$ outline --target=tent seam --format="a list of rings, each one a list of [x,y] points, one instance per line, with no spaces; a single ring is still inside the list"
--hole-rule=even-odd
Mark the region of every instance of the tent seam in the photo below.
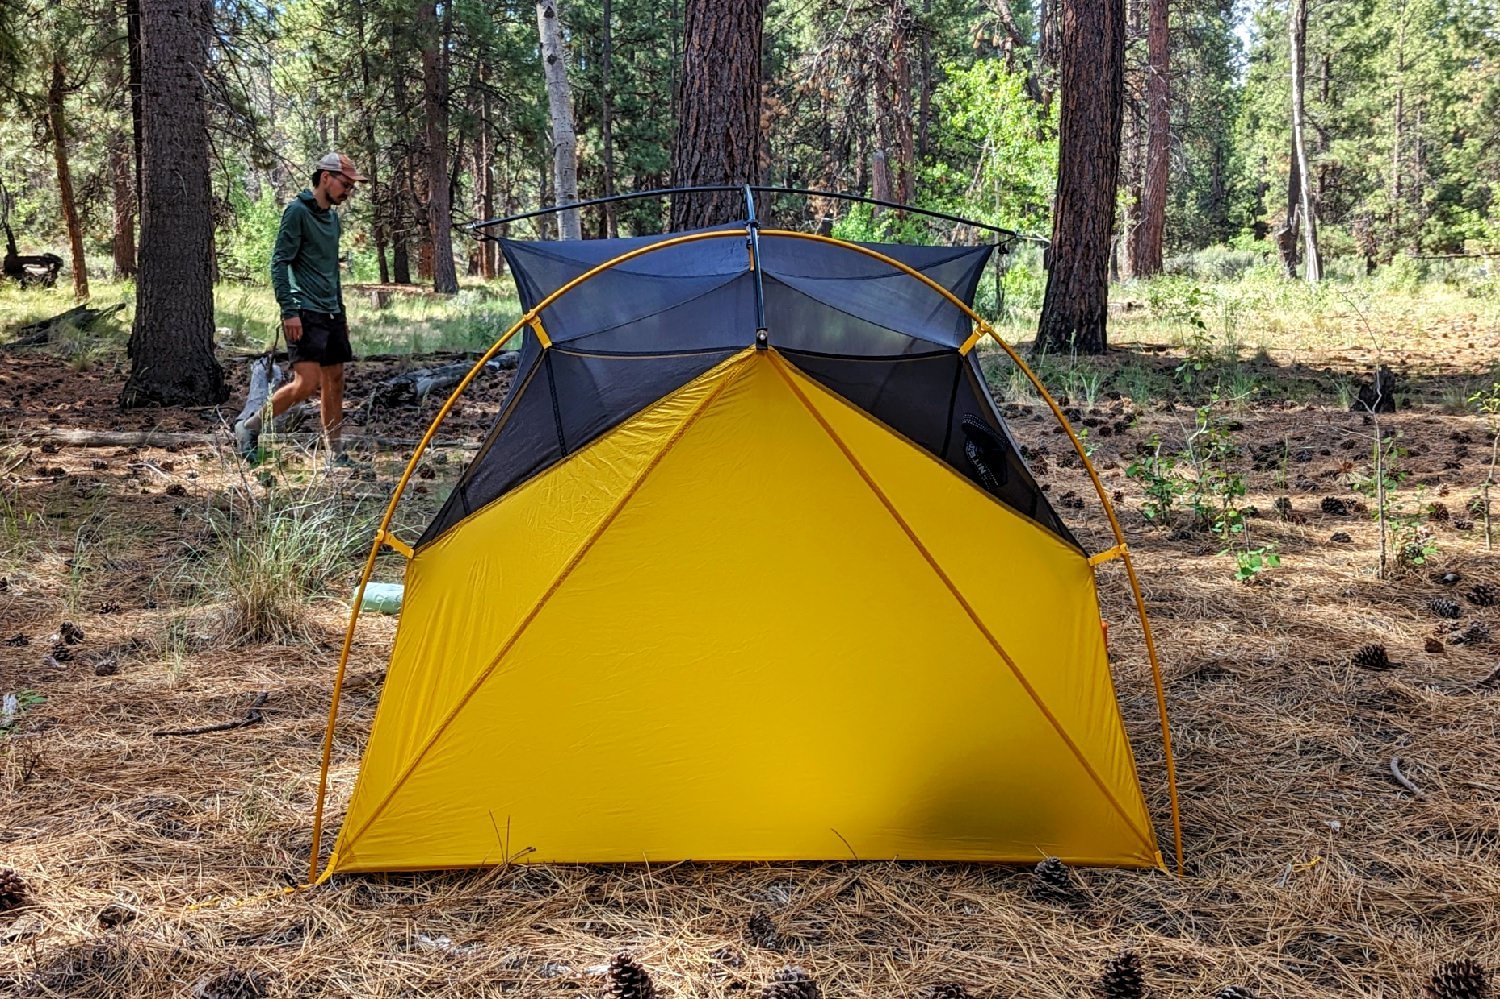
[[[652,458],[555,578],[504,644],[491,662],[475,680],[459,701],[433,732],[386,795],[376,806],[366,821],[353,833],[341,851],[335,844],[335,852],[347,856],[358,841],[380,816],[445,732],[489,678],[592,548],[615,521],[653,472],[709,407],[743,372],[743,365],[740,371],[729,370],[721,383],[699,403]],[[749,352],[741,352],[741,362],[749,356]]]
[[[772,358],[776,370],[802,405],[828,436],[909,539],[977,628],[1006,664],[1018,682],[1120,817],[1127,828],[1139,838],[1143,846],[1155,851],[1151,837],[1136,826],[1047,706],[1003,647],[990,631],[920,539],[843,440],[790,377],[783,366],[785,362],[773,353]]]

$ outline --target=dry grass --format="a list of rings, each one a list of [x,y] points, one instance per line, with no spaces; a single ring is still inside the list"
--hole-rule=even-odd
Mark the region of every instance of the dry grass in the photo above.
[[[184,538],[216,557],[225,547],[195,512],[237,487],[223,458],[211,452],[170,455],[184,498],[130,464],[168,455],[77,449],[25,458],[4,496],[16,516],[33,518],[6,540],[0,640],[24,635],[27,646],[0,646],[0,692],[24,688],[45,695],[0,742],[0,864],[18,869],[32,886],[35,905],[0,918],[0,995],[183,997],[232,967],[256,975],[270,996],[598,996],[605,964],[621,948],[634,953],[668,997],[748,995],[789,962],[808,969],[829,997],[916,997],[932,982],[960,981],[981,997],[1089,995],[1105,960],[1127,947],[1139,950],[1156,996],[1205,996],[1231,982],[1298,999],[1416,996],[1436,963],[1467,954],[1491,969],[1500,959],[1500,691],[1479,685],[1496,667],[1496,644],[1451,645],[1425,604],[1443,593],[1500,633],[1500,608],[1475,608],[1419,571],[1378,579],[1376,527],[1368,517],[1322,514],[1322,496],[1354,497],[1344,463],[1368,460],[1367,429],[1309,375],[1310,404],[1253,403],[1232,411],[1241,443],[1284,446],[1287,489],[1274,488],[1278,467],[1246,468],[1250,503],[1269,513],[1278,495],[1292,499],[1292,518],[1251,517],[1256,539],[1276,542],[1285,561],[1254,585],[1239,585],[1217,538],[1152,530],[1139,517],[1140,488],[1123,474],[1131,453],[1152,433],[1180,437],[1184,412],[1100,398],[1091,417],[1127,420],[1129,431],[1091,438],[1108,489],[1119,490],[1164,662],[1181,785],[1188,873],[1084,870],[1084,900],[1070,906],[1038,895],[1031,872],[1006,867],[913,863],[547,867],[340,878],[307,893],[260,898],[305,876],[319,749],[345,609],[339,601],[309,602],[291,643],[231,647],[207,630],[224,605],[212,591],[182,591]],[[1387,421],[1424,450],[1408,459],[1409,483],[1461,510],[1482,481],[1483,425],[1438,407],[1436,380],[1420,406]],[[1101,570],[1121,700],[1160,837],[1170,844],[1169,811],[1148,672],[1118,567]],[[336,828],[373,715],[394,622],[377,616],[360,626],[334,750],[331,819]],[[1441,552],[1432,567],[1499,584],[1500,573],[1480,534],[1434,524]],[[1079,469],[1060,468],[1058,439],[1024,407],[1011,414],[1022,441],[1049,449],[1053,496],[1086,488]],[[104,495],[105,527],[82,581],[71,578],[82,495]],[[238,719],[264,691],[264,723],[192,738],[151,734]],[[1399,668],[1374,674],[1349,665],[1354,649],[1384,643]],[[66,618],[85,634],[59,666],[43,665]],[[782,941],[776,950],[752,944],[746,928],[755,912],[768,914]],[[1092,546],[1104,538],[1098,518],[1067,512]],[[339,558],[325,585],[342,594],[356,567]],[[1455,433],[1469,434],[1474,455],[1454,470]],[[1389,774],[1393,757],[1421,794],[1404,789]],[[66,466],[69,479],[39,474],[41,465]]]

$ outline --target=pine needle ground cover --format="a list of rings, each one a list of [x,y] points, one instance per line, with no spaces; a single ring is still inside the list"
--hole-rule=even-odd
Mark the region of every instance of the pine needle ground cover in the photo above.
[[[233,461],[220,413],[118,413],[112,373],[41,350],[14,353],[0,375],[0,691],[18,695],[0,730],[0,994],[28,996],[603,996],[626,988],[659,996],[1066,997],[1130,987],[1119,956],[1135,954],[1145,995],[1418,996],[1436,980],[1454,996],[1500,965],[1500,652],[1495,638],[1500,567],[1486,544],[1481,487],[1489,471],[1492,427],[1464,400],[1492,382],[1498,331],[1484,302],[1412,313],[1328,307],[1235,321],[1236,342],[1174,314],[1172,301],[1124,294],[1111,357],[1044,362],[1120,508],[1153,616],[1174,726],[1188,873],[1016,868],[912,863],[539,867],[340,878],[308,893],[263,897],[305,877],[327,697],[358,557],[335,552],[333,569],[306,580],[297,624],[271,642],[231,640],[222,630],[234,593],[210,582],[228,550],[224,520],[246,496],[318,496],[358,528],[404,462],[397,440],[416,438],[438,401],[396,410],[363,405],[399,362],[356,365],[349,384],[356,446],[369,465],[331,472],[291,448],[252,473]],[[1116,565],[1100,570],[1117,686],[1161,842],[1171,843],[1168,802],[1144,651]],[[997,363],[991,366],[1007,419],[1080,540],[1097,550],[1107,537],[1082,470],[1042,412]],[[360,626],[333,750],[330,821],[341,818],[376,705],[394,622],[376,615]],[[495,414],[504,380],[481,386],[418,473],[402,524],[423,524]],[[1347,406],[1379,360],[1403,376],[1395,414],[1360,414]],[[154,433],[138,445],[70,444],[65,430]],[[400,572],[393,556],[381,558],[380,578]]]

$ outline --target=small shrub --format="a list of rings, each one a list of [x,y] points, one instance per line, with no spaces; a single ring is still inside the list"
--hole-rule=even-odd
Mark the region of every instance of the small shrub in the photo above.
[[[197,580],[205,594],[225,604],[220,637],[235,643],[282,642],[306,637],[306,612],[311,600],[327,592],[334,581],[348,574],[370,537],[374,526],[317,483],[285,490],[277,486],[258,496],[246,485],[228,511],[210,509],[206,515],[208,532],[212,542],[208,554],[195,566]]]

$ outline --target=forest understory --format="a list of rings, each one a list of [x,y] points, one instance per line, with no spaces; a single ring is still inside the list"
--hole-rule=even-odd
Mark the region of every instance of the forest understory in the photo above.
[[[233,456],[226,410],[117,410],[118,368],[70,364],[52,347],[7,350],[0,376],[0,694],[15,694],[0,730],[0,863],[25,881],[24,901],[0,915],[0,994],[26,996],[607,995],[610,957],[628,950],[667,997],[755,995],[787,965],[803,968],[827,997],[925,996],[945,982],[982,997],[1096,995],[1108,960],[1135,951],[1153,996],[1210,996],[1229,984],[1285,998],[1418,996],[1441,963],[1462,958],[1500,966],[1500,607],[1482,500],[1497,427],[1471,400],[1493,392],[1496,327],[1485,309],[1370,320],[1353,313],[1259,326],[1254,354],[1187,327],[1172,336],[1136,317],[1163,311],[1126,291],[1116,301],[1115,349],[1103,359],[1045,359],[1037,366],[1080,429],[1122,516],[1158,641],[1178,767],[1185,872],[1081,869],[1062,890],[1023,867],[897,862],[540,866],[337,878],[310,891],[279,894],[306,879],[320,750],[351,589],[377,514],[439,400],[385,408],[365,405],[378,384],[424,359],[356,363],[347,404],[361,466],[332,469],[294,435],[254,470]],[[1172,856],[1171,812],[1150,674],[1118,562],[1098,571],[1120,699],[1163,853]],[[1069,525],[1092,552],[1108,546],[1107,527],[1083,470],[1039,401],[996,354],[985,363],[1012,429]],[[361,617],[333,745],[329,822],[338,825],[379,696],[395,619]],[[418,470],[397,527],[422,526],[493,419],[509,375],[503,372],[464,402]],[[1373,415],[1349,409],[1378,362],[1400,376],[1397,412]],[[1387,485],[1385,575],[1374,477],[1377,433]],[[77,432],[157,434],[141,444],[77,443]],[[398,578],[400,561],[381,558],[377,577]]]

